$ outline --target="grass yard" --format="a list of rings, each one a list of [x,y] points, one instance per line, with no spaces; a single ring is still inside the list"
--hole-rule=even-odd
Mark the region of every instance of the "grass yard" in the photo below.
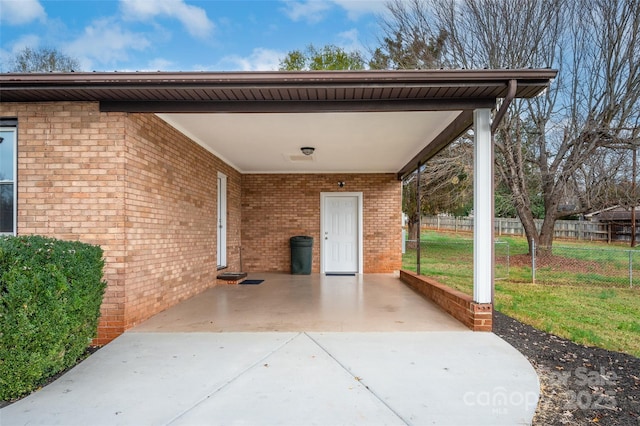
[[[496,244],[496,271],[495,304],[496,309],[525,323],[581,344],[628,353],[640,358],[640,287],[634,279],[634,288],[629,288],[629,255],[634,260],[633,267],[640,280],[640,251],[629,254],[627,247],[610,245],[594,243],[569,243],[565,241],[553,243],[563,248],[554,251],[553,261],[540,259],[536,274],[536,284],[532,283],[531,266],[526,241],[522,238],[500,238],[508,243],[509,265],[507,269],[507,243]],[[421,257],[421,273],[468,294],[472,294],[473,270],[473,245],[468,235],[459,235],[431,232],[426,232],[422,234]],[[416,251],[409,248],[403,258],[403,267],[408,270],[416,271]]]

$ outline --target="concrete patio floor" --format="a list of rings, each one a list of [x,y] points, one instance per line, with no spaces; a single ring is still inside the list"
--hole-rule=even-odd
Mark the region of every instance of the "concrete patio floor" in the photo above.
[[[265,279],[260,285],[220,285],[207,290],[199,295],[160,313],[130,331],[135,332],[192,332],[197,331],[220,332],[270,331],[352,331],[357,332],[380,331],[469,331],[464,325],[402,283],[398,278],[390,274],[372,274],[355,276],[295,275],[271,273],[250,274],[249,279]]]
[[[473,333],[390,275],[368,275],[356,277],[293,276],[274,274],[254,274],[250,278],[266,279],[261,285],[217,286],[154,317],[111,342],[53,383],[26,398],[0,410],[0,425],[55,424],[67,425],[308,425],[381,424],[404,425],[529,425],[535,411],[539,390],[537,375],[526,358],[493,333]]]

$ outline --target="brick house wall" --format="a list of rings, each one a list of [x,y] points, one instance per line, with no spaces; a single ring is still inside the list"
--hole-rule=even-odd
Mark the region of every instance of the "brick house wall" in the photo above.
[[[153,114],[102,113],[95,102],[57,102],[53,103],[0,103],[0,116],[18,119],[18,235],[36,234],[100,245],[103,249],[106,263],[104,277],[108,284],[102,306],[97,343],[103,345],[145,319],[216,284],[217,204],[217,176],[219,172],[227,176],[227,261],[229,271],[290,271],[289,237],[296,235],[314,236],[313,271],[320,272],[320,192],[363,192],[364,273],[396,272],[401,266],[401,184],[393,174],[323,174],[243,175]],[[344,189],[337,186],[338,181],[346,182]]]
[[[289,238],[298,235],[307,235],[314,237],[312,272],[320,272],[320,192],[363,192],[364,273],[388,273],[401,269],[401,184],[394,174],[244,174],[242,178],[242,213],[243,217],[242,238],[242,259],[244,269],[248,271],[290,272],[290,257]],[[342,189],[337,185],[340,180],[346,183]]]
[[[240,225],[240,174],[207,151],[152,114],[100,113],[98,103],[0,103],[0,117],[18,118],[18,235],[37,234],[100,245],[103,249],[106,263],[104,277],[108,284],[102,305],[97,344],[107,343],[135,324],[215,284],[217,272],[216,246],[217,194],[217,172],[227,174],[228,211],[227,234],[229,268],[239,269]]]
[[[17,231],[19,235],[36,234],[99,245],[103,248],[106,263],[103,275],[108,284],[103,300],[100,325],[99,342],[109,341],[123,332],[125,327],[124,308],[126,258],[124,180],[125,160],[124,156],[125,136],[124,114],[113,113],[101,114],[96,103],[61,103],[0,103],[0,117],[18,118],[18,206]]]
[[[126,124],[125,169],[125,236],[127,243],[127,257],[125,315],[127,328],[131,326],[216,284],[217,266],[216,250],[217,242],[217,176],[220,171],[227,176],[228,233],[227,238],[228,264],[231,269],[239,269],[240,219],[239,188],[241,183],[240,174],[153,114],[129,114]]]

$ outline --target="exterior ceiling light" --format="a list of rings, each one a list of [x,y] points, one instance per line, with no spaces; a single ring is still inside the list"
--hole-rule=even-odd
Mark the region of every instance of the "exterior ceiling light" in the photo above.
[[[313,147],[301,147],[300,149],[303,154],[308,156],[313,154],[315,150],[315,148]]]

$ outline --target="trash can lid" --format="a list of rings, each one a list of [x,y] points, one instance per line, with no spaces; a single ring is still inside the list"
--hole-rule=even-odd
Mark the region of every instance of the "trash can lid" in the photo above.
[[[307,236],[295,236],[290,238],[290,243],[292,246],[299,247],[311,247],[313,244],[313,237]]]

